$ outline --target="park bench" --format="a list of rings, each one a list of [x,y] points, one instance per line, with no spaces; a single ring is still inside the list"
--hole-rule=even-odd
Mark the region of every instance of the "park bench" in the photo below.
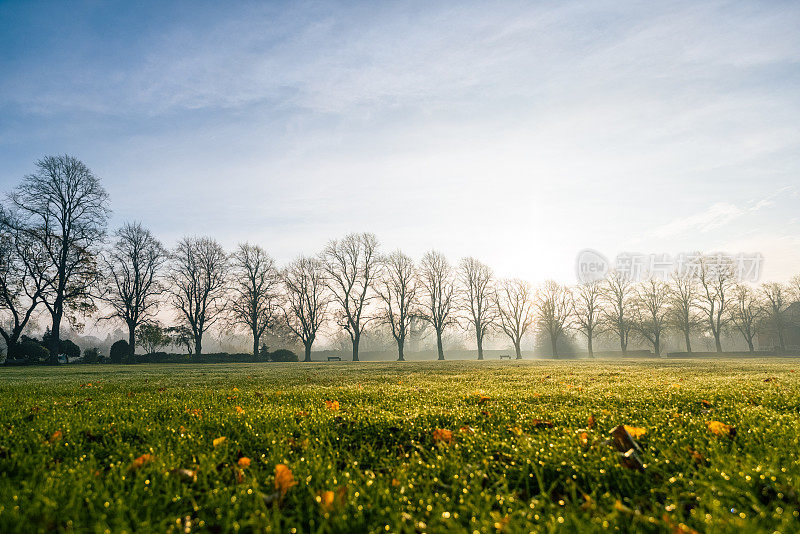
[[[341,361],[341,357],[337,356],[330,356],[326,359],[330,362],[331,361]]]
[[[499,357],[499,359],[511,359],[511,356],[507,354],[501,354]]]

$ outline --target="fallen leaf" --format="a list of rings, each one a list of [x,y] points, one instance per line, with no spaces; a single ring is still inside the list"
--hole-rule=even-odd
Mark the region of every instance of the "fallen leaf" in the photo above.
[[[647,432],[645,428],[626,425],[623,425],[625,429],[632,438],[637,439],[644,435]]]
[[[325,404],[326,404],[326,408],[330,411],[337,411],[341,408],[340,407],[338,400],[331,401],[326,399]]]
[[[238,414],[240,415],[244,413],[244,409],[240,406],[236,406],[235,409],[237,413]]]
[[[329,490],[320,492],[317,497],[317,501],[325,512],[329,512],[336,507],[340,507],[344,504],[347,490],[344,485],[335,491]]]
[[[277,464],[275,468],[275,489],[280,492],[281,496],[285,495],[291,487],[295,486],[297,483],[294,479],[292,472],[285,464]]]
[[[453,438],[451,430],[445,429],[435,429],[432,434],[434,442],[452,443]]]
[[[475,433],[475,429],[469,426],[461,426],[459,430],[461,431],[459,432],[466,434],[471,435]]]
[[[150,463],[154,460],[154,456],[148,453],[140,456],[134,460],[130,468],[132,470],[138,469],[149,463]]]
[[[555,426],[554,425],[551,421],[538,419],[533,419],[531,422],[531,426],[534,428],[552,428]]]
[[[247,457],[242,457],[237,461],[237,465],[241,468],[244,469],[249,467],[251,463],[251,460]]]
[[[588,419],[587,422],[587,428],[591,429],[595,427],[596,423],[596,420],[593,414],[591,414]]]
[[[215,438],[212,442],[213,446],[216,447],[222,444],[226,441],[227,438],[225,437],[217,437],[219,438]]]
[[[709,421],[706,423],[709,431],[716,435],[721,436],[726,436],[732,438],[736,436],[736,428],[730,425],[728,425],[719,421]]]
[[[588,449],[589,447],[589,440],[588,433],[586,432],[581,432],[578,436],[578,438],[580,446],[584,449]]]
[[[53,443],[62,439],[63,435],[61,430],[57,430],[52,434],[48,440],[49,443]]]

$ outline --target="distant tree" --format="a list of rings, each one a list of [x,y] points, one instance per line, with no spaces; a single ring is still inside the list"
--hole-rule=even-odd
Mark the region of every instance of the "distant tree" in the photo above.
[[[453,270],[444,255],[435,251],[430,251],[423,256],[419,271],[419,283],[422,296],[422,318],[431,324],[435,332],[437,342],[438,360],[444,360],[443,341],[443,335],[446,328],[455,322],[454,311],[455,284]]]
[[[64,316],[76,323],[78,314],[86,314],[94,310],[92,291],[99,278],[97,263],[98,249],[103,242],[109,212],[107,208],[108,195],[98,179],[86,165],[73,156],[46,156],[36,163],[37,171],[24,177],[21,184],[8,196],[19,224],[17,229],[41,251],[46,259],[45,277],[46,287],[42,299],[52,318],[50,361],[56,364],[59,347],[61,322]]]
[[[602,293],[604,302],[603,321],[607,328],[617,336],[623,354],[627,354],[627,348],[630,334],[633,327],[633,298],[635,294],[635,289],[630,276],[626,273],[619,271],[611,271],[606,278],[602,287]]]
[[[237,249],[231,256],[231,289],[228,307],[232,324],[248,328],[253,338],[253,355],[258,356],[260,339],[266,330],[274,327],[280,310],[280,277],[274,261],[260,246],[245,243],[239,245]]]
[[[741,283],[735,285],[732,292],[732,299],[727,311],[729,316],[729,320],[741,334],[747,343],[749,351],[752,355],[755,352],[754,341],[762,322],[764,309],[759,301],[756,292],[750,287]]]
[[[603,310],[602,293],[602,287],[600,281],[592,280],[579,284],[571,296],[571,307],[575,328],[585,336],[587,341],[587,349],[590,357],[594,357],[593,340],[601,330]]]
[[[98,347],[91,347],[85,349],[83,355],[83,363],[91,364],[99,362],[101,357]]]
[[[535,313],[533,306],[533,294],[529,283],[518,279],[507,279],[500,281],[494,295],[497,314],[497,326],[511,341],[515,349],[516,359],[522,359],[521,350],[521,343],[522,339],[533,324]]]
[[[304,361],[311,362],[311,350],[318,331],[325,321],[327,317],[329,298],[325,281],[325,272],[322,262],[315,258],[309,258],[301,256],[288,265],[281,274],[284,287],[285,301],[282,311],[285,325],[291,335],[303,343],[305,352]]]
[[[326,281],[334,302],[338,305],[337,316],[339,323],[349,335],[352,346],[353,361],[358,361],[359,342],[364,331],[370,320],[365,311],[372,298],[372,287],[379,272],[378,241],[372,233],[362,233],[360,234],[350,234],[339,240],[332,240],[326,247],[322,255],[326,272]]]
[[[223,315],[228,269],[228,258],[220,244],[209,238],[186,237],[180,241],[171,256],[171,264],[167,278],[173,305],[179,313],[180,318],[191,331],[195,355],[202,355],[202,340],[204,333]]]
[[[14,360],[20,338],[38,306],[41,304],[48,279],[46,272],[48,264],[48,258],[39,241],[30,237],[27,232],[21,231],[21,223],[15,219],[12,212],[0,205],[0,332],[6,344],[8,357]]]
[[[644,281],[636,287],[633,307],[634,313],[633,328],[640,337],[647,341],[653,346],[654,354],[660,356],[663,336],[667,328],[670,309],[669,302],[669,286],[663,281],[656,278],[651,278]]]
[[[70,359],[75,359],[79,358],[81,354],[81,350],[79,346],[72,341],[68,339],[64,339],[60,341],[60,354],[62,354],[66,357],[66,361],[69,362]]]
[[[483,360],[483,342],[488,331],[494,325],[497,318],[497,310],[495,304],[492,271],[488,266],[471,257],[467,257],[462,260],[459,267],[459,276],[462,296],[461,305],[467,315],[468,324],[475,334],[478,352],[478,360]]]
[[[156,238],[138,222],[125,224],[115,232],[116,241],[103,259],[107,290],[103,292],[101,297],[110,307],[112,311],[108,318],[117,319],[125,323],[128,328],[128,342],[131,353],[135,353],[137,340],[136,331],[138,327],[152,318],[157,309],[159,296],[163,294],[165,288],[160,278],[162,269],[167,261],[167,252]]]
[[[379,297],[382,303],[381,317],[383,323],[389,325],[398,349],[398,361],[404,361],[404,346],[411,329],[411,321],[419,314],[418,307],[416,271],[413,260],[398,250],[381,258],[382,268],[382,273],[376,284]]]
[[[125,362],[132,353],[130,347],[126,341],[122,340],[118,340],[111,346],[110,351],[110,359],[112,363],[120,363]]]
[[[703,323],[714,338],[717,352],[722,352],[721,339],[722,334],[729,322],[730,316],[728,309],[731,305],[731,293],[735,284],[733,261],[726,255],[703,255],[700,260],[699,277],[700,290],[699,307],[702,313]]]
[[[790,301],[790,290],[782,284],[774,282],[769,282],[761,285],[761,293],[763,298],[764,318],[768,326],[770,331],[777,339],[777,347],[781,354],[785,354],[786,350],[785,332],[790,323],[787,311]]]
[[[168,327],[165,331],[170,340],[170,344],[178,347],[182,347],[186,348],[187,354],[192,355],[194,344],[194,336],[191,328],[185,325],[180,325],[176,326]]]
[[[683,273],[676,271],[670,275],[670,285],[669,302],[670,306],[669,323],[674,329],[683,335],[687,353],[692,353],[691,336],[700,326],[700,320],[698,316],[698,299],[700,295],[699,290],[698,279],[694,273]]]
[[[156,352],[161,348],[170,344],[172,340],[165,330],[159,323],[151,321],[140,325],[136,332],[137,341],[145,350],[147,354]]]
[[[558,359],[558,340],[565,335],[570,325],[569,323],[571,312],[571,296],[568,288],[550,280],[545,282],[537,293],[535,304],[537,325],[540,335],[546,335],[550,341],[553,357]]]

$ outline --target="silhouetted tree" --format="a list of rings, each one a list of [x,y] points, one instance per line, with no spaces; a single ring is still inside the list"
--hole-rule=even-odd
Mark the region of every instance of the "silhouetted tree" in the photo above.
[[[372,286],[379,273],[378,242],[374,235],[369,232],[359,234],[350,234],[339,240],[333,240],[326,246],[323,255],[327,284],[333,299],[338,305],[337,316],[339,323],[349,335],[352,345],[353,361],[359,361],[358,352],[360,339],[370,319],[365,314],[366,307],[372,298],[371,294]]]
[[[594,357],[593,341],[597,334],[601,331],[603,307],[602,306],[602,289],[600,281],[592,280],[579,284],[572,294],[571,306],[574,319],[575,328],[585,336],[587,340],[587,349],[590,357]]]
[[[100,276],[96,259],[99,247],[103,242],[108,215],[107,202],[108,196],[98,179],[86,165],[73,156],[46,156],[36,163],[37,171],[24,177],[22,183],[8,196],[16,214],[15,218],[20,224],[18,230],[41,249],[47,261],[45,272],[46,287],[42,299],[52,318],[50,361],[57,362],[59,347],[61,322],[65,315],[74,322],[77,316],[68,313],[86,314],[93,310],[92,290]]]
[[[194,343],[194,355],[202,355],[202,339],[204,334],[221,316],[224,310],[224,302],[228,269],[228,258],[220,244],[209,238],[186,237],[180,241],[171,256],[171,264],[168,275],[168,285],[174,307],[178,310],[180,318],[190,330]]]
[[[602,293],[604,302],[603,311],[603,321],[609,331],[613,332],[618,338],[622,353],[627,355],[627,348],[630,334],[633,327],[633,306],[632,299],[634,295],[634,287],[630,277],[627,273],[616,271],[611,271],[606,278],[602,287]]]
[[[768,282],[761,285],[761,292],[763,299],[764,317],[771,333],[777,338],[777,348],[782,355],[786,352],[785,333],[786,329],[789,325],[789,318],[787,315],[787,310],[789,303],[789,289],[782,284],[775,282]]]
[[[521,340],[532,325],[534,320],[533,295],[529,283],[518,279],[507,279],[500,282],[495,293],[495,308],[497,312],[497,326],[512,341],[517,359],[521,359]]]
[[[698,310],[699,287],[696,273],[683,273],[676,271],[670,275],[670,286],[669,301],[670,305],[669,324],[677,331],[683,335],[687,353],[692,353],[691,336],[701,324],[697,314]]]
[[[568,331],[571,312],[571,296],[568,288],[550,280],[544,283],[537,293],[535,304],[537,325],[540,334],[547,335],[551,343],[553,358],[558,358],[558,341]]]
[[[733,264],[729,257],[719,254],[719,255],[701,256],[698,276],[700,291],[699,306],[702,312],[705,325],[714,337],[716,352],[722,352],[721,336],[730,319],[728,311],[730,304],[730,293],[734,285],[734,273]]]
[[[390,326],[392,335],[398,347],[398,361],[404,361],[404,347],[406,339],[410,332],[412,320],[418,313],[416,270],[412,259],[398,250],[382,258],[382,274],[377,283],[377,292],[383,304],[383,308],[381,312],[382,321]]]
[[[455,287],[453,270],[444,255],[435,251],[430,251],[423,256],[419,271],[419,282],[423,301],[422,306],[423,310],[422,318],[432,325],[436,336],[438,356],[438,360],[444,360],[443,343],[442,339],[445,329],[455,322],[454,311],[454,305]]]
[[[148,354],[157,352],[159,348],[164,347],[172,342],[171,338],[159,323],[155,322],[147,322],[140,325],[136,332],[137,342],[142,345]]]
[[[115,318],[125,323],[128,328],[128,344],[132,354],[136,351],[136,328],[152,318],[157,309],[159,296],[164,293],[164,286],[160,278],[161,271],[167,260],[167,252],[158,240],[138,222],[125,224],[115,232],[116,241],[103,259],[107,290],[101,293],[101,298],[111,307],[112,313],[106,318]]]
[[[475,333],[478,352],[478,360],[483,360],[483,342],[487,333],[497,318],[497,311],[493,297],[494,292],[491,268],[470,256],[463,259],[459,267],[459,273],[462,295],[462,307],[466,311],[468,323]]]
[[[747,343],[749,351],[752,355],[755,352],[754,341],[762,322],[764,310],[754,290],[750,287],[744,284],[737,284],[733,287],[731,304],[728,309],[729,320],[741,334]]]
[[[285,303],[282,309],[286,327],[295,338],[302,342],[305,352],[304,361],[311,362],[311,350],[319,329],[324,323],[326,319],[329,301],[326,283],[324,266],[320,260],[301,256],[288,265],[282,272],[282,277],[285,293]]]
[[[265,330],[273,327],[278,316],[280,278],[273,259],[259,246],[246,243],[240,245],[231,257],[231,296],[228,307],[233,325],[245,326],[253,337],[253,353],[256,357],[259,352],[259,342]]]
[[[191,328],[185,325],[178,325],[166,328],[165,331],[170,340],[170,344],[178,347],[182,347],[186,348],[187,354],[191,355],[193,352],[194,337]]]
[[[644,281],[636,287],[633,309],[634,313],[633,327],[640,337],[647,341],[653,346],[654,354],[659,357],[661,353],[662,338],[667,328],[669,309],[669,287],[665,282],[656,278],[651,278]]]

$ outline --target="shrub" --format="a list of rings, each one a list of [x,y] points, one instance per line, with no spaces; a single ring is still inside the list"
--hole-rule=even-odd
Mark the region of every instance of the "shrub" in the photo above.
[[[49,358],[50,354],[49,350],[33,339],[25,338],[20,344],[19,342],[16,352],[16,358],[25,360],[31,363],[38,363],[46,360]]]
[[[84,350],[83,357],[83,363],[99,363],[101,358],[100,353],[98,348],[92,347],[93,348],[88,348]]]
[[[130,347],[128,343],[123,340],[116,341],[111,347],[109,355],[112,363],[122,363],[123,361],[127,361],[130,354]]]
[[[269,354],[269,360],[276,362],[298,362],[299,358],[297,354],[287,349],[279,349]]]
[[[81,351],[78,345],[68,339],[60,340],[60,353],[65,355],[68,359],[76,359],[81,356]]]

